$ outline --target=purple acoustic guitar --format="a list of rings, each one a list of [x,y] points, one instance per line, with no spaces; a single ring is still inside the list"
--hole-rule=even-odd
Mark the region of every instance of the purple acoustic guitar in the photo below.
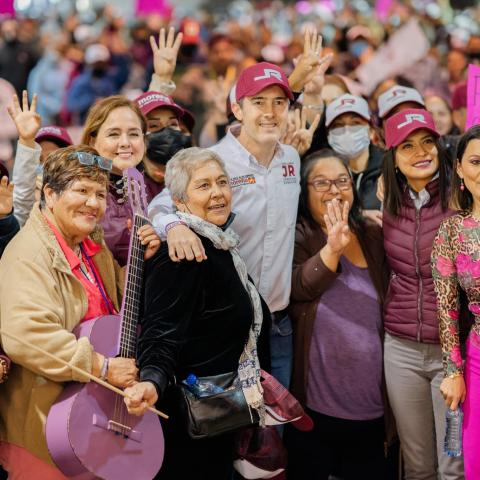
[[[122,397],[93,382],[85,384],[74,383],[67,385],[50,410],[46,425],[46,435],[49,451],[55,463],[66,476],[73,477],[79,476],[83,479],[98,478],[109,480],[151,480],[161,468],[164,452],[164,438],[158,417],[153,412],[146,412],[141,418],[128,414]],[[129,169],[127,173],[128,195],[134,214],[128,258],[125,289],[120,315],[110,315],[83,322],[74,331],[77,337],[87,336],[96,351],[108,357],[120,356],[135,359],[137,340],[137,327],[142,288],[144,248],[138,238],[137,230],[149,221],[144,217],[147,203],[144,191],[143,176],[135,169]]]

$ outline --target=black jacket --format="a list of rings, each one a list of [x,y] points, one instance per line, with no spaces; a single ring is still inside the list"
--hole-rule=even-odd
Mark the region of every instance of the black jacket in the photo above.
[[[379,210],[381,206],[381,201],[376,197],[377,183],[378,179],[382,172],[383,158],[383,150],[370,143],[369,150],[369,157],[367,167],[363,172],[353,173],[353,177],[363,208],[369,210]]]
[[[11,214],[1,219],[0,220],[0,257],[2,256],[5,248],[10,241],[16,234],[20,230],[19,224],[12,212]]]
[[[179,382],[192,373],[198,376],[210,376],[237,370],[239,359],[245,345],[253,319],[253,309],[247,292],[243,286],[234,266],[230,252],[215,248],[210,240],[200,236],[208,259],[202,262],[190,261],[173,262],[169,259],[167,242],[163,242],[156,255],[146,263],[145,275],[144,312],[138,347],[138,363],[141,381],[150,381],[154,383],[161,398],[174,375]],[[262,301],[264,320],[258,344],[261,367],[269,371],[269,342],[270,316],[266,304]]]

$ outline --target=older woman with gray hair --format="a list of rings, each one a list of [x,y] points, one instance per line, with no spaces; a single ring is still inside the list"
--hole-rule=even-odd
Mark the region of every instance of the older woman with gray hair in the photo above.
[[[246,368],[248,380],[242,387],[247,403],[261,413],[263,409],[263,398],[260,384],[257,340],[263,368],[268,360],[268,327],[263,320],[269,318],[268,309],[247,275],[245,265],[237,251],[238,237],[229,227],[231,220],[231,186],[222,160],[212,151],[193,147],[178,152],[167,164],[165,181],[178,211],[179,218],[200,236],[208,259],[199,263],[190,261],[176,262],[171,260],[166,242],[162,244],[158,252],[146,265],[145,278],[144,315],[138,349],[138,363],[141,382],[125,391],[131,397],[125,400],[131,414],[141,414],[160,399],[161,408],[170,414],[170,420],[163,422],[166,445],[165,460],[157,479],[184,478],[230,480],[232,473],[233,432],[208,439],[194,440],[190,439],[183,424],[178,405],[174,401],[171,385],[175,379],[180,382],[192,373],[198,377],[217,375]],[[212,453],[216,461],[210,461]]]

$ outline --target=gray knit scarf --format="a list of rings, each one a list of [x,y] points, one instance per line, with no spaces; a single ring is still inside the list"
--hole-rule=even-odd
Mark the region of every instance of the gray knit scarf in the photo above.
[[[262,327],[263,315],[260,297],[256,288],[248,278],[246,266],[238,251],[239,237],[230,227],[224,231],[215,225],[189,213],[177,212],[180,219],[186,223],[188,227],[200,235],[209,239],[217,249],[227,250],[231,253],[235,268],[243,284],[249,295],[254,310],[254,320],[249,332],[249,336],[239,361],[238,370],[238,379],[248,404],[252,408],[258,411],[260,419],[260,425],[264,425],[265,410],[263,396],[263,390],[260,379],[260,368],[257,350],[257,340]]]

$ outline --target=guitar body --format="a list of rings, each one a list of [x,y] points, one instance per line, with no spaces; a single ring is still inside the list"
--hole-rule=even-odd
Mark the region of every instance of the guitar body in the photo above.
[[[151,412],[146,412],[143,416],[139,417],[128,414],[122,397],[93,382],[85,383],[72,383],[67,385],[50,410],[46,425],[46,435],[49,451],[55,463],[64,474],[73,477],[81,474],[83,479],[99,477],[106,480],[151,480],[159,470],[162,464],[164,452],[164,439],[159,418]],[[79,337],[87,336],[97,352],[109,357],[115,357],[118,353],[121,324],[120,317],[115,315],[101,317],[81,323],[74,332]]]

